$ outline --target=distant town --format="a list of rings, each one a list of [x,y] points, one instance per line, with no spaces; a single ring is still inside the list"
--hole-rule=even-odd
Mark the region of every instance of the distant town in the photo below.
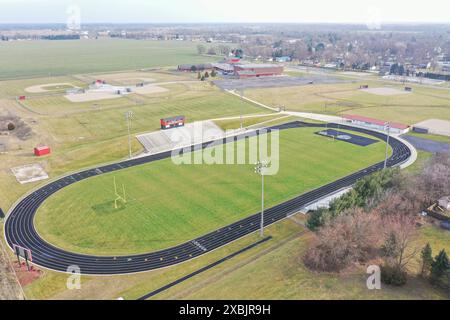
[[[450,80],[450,44],[448,40],[448,29],[443,25],[433,24],[406,25],[385,25],[379,30],[371,26],[361,25],[339,25],[338,29],[334,24],[319,25],[299,24],[240,24],[184,25],[172,24],[151,25],[139,24],[115,25],[87,24],[77,31],[67,30],[66,25],[50,24],[52,25],[0,25],[0,40],[6,41],[49,40],[93,40],[107,38],[166,41],[172,40],[181,41],[198,42],[197,53],[212,56],[231,56],[233,50],[239,49],[241,57],[258,62],[294,63],[305,66],[318,67],[339,70],[354,70],[379,74],[401,76],[403,81],[418,82],[417,78],[425,78],[446,81]]]

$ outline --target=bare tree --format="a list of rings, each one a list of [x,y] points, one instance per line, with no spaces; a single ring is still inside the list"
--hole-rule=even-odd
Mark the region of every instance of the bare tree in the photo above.
[[[368,214],[359,208],[355,208],[346,212],[327,224],[319,230],[315,243],[307,252],[303,258],[305,265],[312,269],[320,271],[339,271],[356,262],[363,262],[375,255],[376,249],[381,243],[379,216],[375,214]]]
[[[407,265],[416,255],[419,250],[415,243],[417,234],[416,217],[409,215],[391,215],[383,219],[385,241],[384,245],[382,247],[385,259],[387,264],[399,270],[404,270]]]

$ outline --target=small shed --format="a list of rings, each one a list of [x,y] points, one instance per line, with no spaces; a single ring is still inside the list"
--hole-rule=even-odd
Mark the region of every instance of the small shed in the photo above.
[[[51,151],[50,147],[46,146],[39,146],[34,148],[34,152],[35,156],[41,156],[46,155],[51,153]]]
[[[445,196],[447,197],[442,197],[442,198],[438,200],[438,205],[446,210],[450,210],[450,196]]]

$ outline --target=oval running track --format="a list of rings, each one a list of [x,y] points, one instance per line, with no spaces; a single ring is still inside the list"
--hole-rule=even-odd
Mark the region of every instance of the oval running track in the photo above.
[[[33,264],[49,269],[66,273],[68,266],[77,265],[84,275],[107,275],[136,273],[171,266],[194,258],[216,249],[253,232],[259,230],[260,212],[195,239],[167,249],[148,253],[126,256],[101,256],[87,255],[70,252],[56,247],[42,239],[35,229],[33,220],[36,212],[41,204],[54,193],[67,186],[82,180],[102,174],[171,157],[171,151],[128,160],[82,171],[58,179],[36,190],[18,202],[7,217],[5,224],[5,237],[9,246],[18,245],[32,250]],[[298,211],[306,205],[343,188],[351,186],[359,179],[383,168],[383,161],[349,175],[265,210],[264,215],[265,226],[275,223]],[[389,167],[396,166],[408,160],[411,155],[409,148],[396,138],[391,137],[390,142],[393,152],[387,163]],[[385,141],[387,137],[382,133],[359,128],[331,123],[326,126],[329,128],[346,129],[370,135]],[[313,124],[297,121],[268,128],[267,130],[279,129],[286,130],[291,128],[308,127],[323,128],[325,124]],[[179,150],[189,152],[207,148],[210,142],[191,146],[186,150]],[[234,141],[259,134],[259,130],[249,133],[234,137]],[[224,139],[223,143],[229,142]]]

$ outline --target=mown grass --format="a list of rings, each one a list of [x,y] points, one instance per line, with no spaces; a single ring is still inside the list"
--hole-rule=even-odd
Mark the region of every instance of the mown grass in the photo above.
[[[149,251],[168,247],[196,237],[256,212],[260,210],[260,179],[253,171],[253,165],[174,165],[170,158],[158,162],[136,167],[86,180],[64,189],[47,200],[39,210],[36,217],[37,230],[47,240],[61,247],[80,252],[102,254],[125,254]],[[311,128],[302,128],[280,132],[280,170],[276,176],[266,176],[266,205],[271,206],[379,161],[383,158],[384,144],[378,143],[363,148],[348,143],[325,138],[314,134],[317,129]],[[114,210],[112,201],[114,201],[113,176],[119,185],[125,184],[128,202],[121,210]]]
[[[185,41],[160,41],[105,39],[85,41],[47,41],[3,42],[0,54],[0,78],[31,77],[101,72],[123,70],[132,70],[165,66],[175,66],[179,64],[209,62],[215,59],[197,54],[196,43]]]
[[[246,118],[238,119],[217,120],[215,122],[220,128],[224,130],[235,129],[239,129],[242,123],[243,128],[244,128],[260,123],[268,121],[270,121],[270,122],[283,117],[285,115],[275,114],[273,115],[256,117]]]
[[[450,120],[450,93],[446,90],[422,87],[417,85],[413,85],[413,93],[388,96],[376,95],[358,90],[361,84],[368,84],[370,88],[389,87],[404,90],[402,85],[386,85],[369,79],[366,81],[360,80],[353,83],[331,84],[323,84],[278,88],[250,89],[246,91],[246,95],[250,98],[270,106],[284,105],[289,110],[296,111],[322,113],[339,115],[344,114],[356,114],[380,119],[412,124],[431,118]]]
[[[190,280],[155,297],[155,299],[212,299],[217,298],[226,299],[340,299],[448,299],[448,295],[443,291],[433,287],[426,280],[412,274],[406,285],[402,287],[382,286],[381,290],[368,290],[366,286],[367,275],[363,266],[347,273],[337,274],[316,273],[309,270],[303,265],[301,258],[309,245],[310,234],[305,234],[288,241],[265,255],[259,257],[238,268],[230,266],[237,261],[229,262],[228,268],[220,271],[215,270],[210,273]]]

